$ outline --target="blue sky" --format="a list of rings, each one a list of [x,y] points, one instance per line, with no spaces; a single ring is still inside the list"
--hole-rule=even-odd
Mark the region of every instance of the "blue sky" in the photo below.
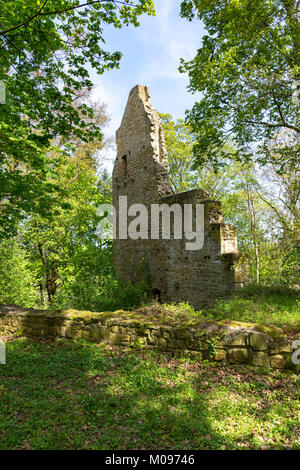
[[[188,77],[178,71],[181,57],[188,60],[194,57],[200,45],[204,30],[203,26],[199,20],[189,22],[185,19],[180,18],[180,0],[155,0],[156,13],[155,17],[143,15],[140,19],[140,27],[136,28],[132,26],[125,27],[120,30],[108,26],[104,28],[104,37],[106,41],[106,48],[110,51],[118,50],[123,53],[119,69],[107,71],[101,76],[92,75],[95,86],[93,97],[107,103],[108,114],[112,117],[106,132],[113,135],[120,124],[130,90],[137,84],[143,84],[149,87],[152,103],[158,111],[172,114],[174,118],[184,118],[185,110],[191,108],[197,97],[187,91]],[[113,152],[108,156],[113,159]]]

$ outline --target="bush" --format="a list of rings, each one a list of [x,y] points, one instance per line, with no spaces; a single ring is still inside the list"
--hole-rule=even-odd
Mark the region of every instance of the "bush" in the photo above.
[[[0,242],[0,303],[7,304],[16,304],[21,306],[32,307],[38,304],[39,300],[39,295],[35,274],[32,270],[27,258],[26,253],[14,240],[4,240]]]

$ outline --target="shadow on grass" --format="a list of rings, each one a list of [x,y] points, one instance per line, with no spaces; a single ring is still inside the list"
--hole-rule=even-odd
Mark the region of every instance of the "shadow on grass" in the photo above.
[[[240,396],[247,392],[253,395],[254,389],[236,387],[237,381],[230,371],[222,372],[219,378],[216,370],[182,359],[178,360],[152,351],[138,352],[115,348],[108,349],[102,346],[80,342],[62,341],[58,343],[33,342],[27,339],[19,339],[7,343],[7,366],[0,366],[0,391],[1,395],[0,410],[0,449],[7,449],[119,449],[205,449],[238,448],[239,438],[234,428],[237,422],[234,416],[231,430],[225,426],[230,426],[231,413],[238,413],[236,418],[242,420],[242,415],[249,413],[249,407]],[[251,438],[251,425],[243,431],[246,440]],[[225,423],[223,428],[218,427],[218,419]],[[258,385],[258,393],[266,385]]]
[[[64,341],[58,344],[37,343],[26,339],[21,339],[7,343],[7,366],[0,368],[1,414],[0,449],[32,447],[34,449],[49,448],[53,449],[76,448],[115,449],[144,449],[192,448],[193,437],[196,433],[214,440],[218,437],[211,435],[211,431],[207,418],[206,400],[202,396],[200,401],[196,399],[189,383],[183,382],[174,360],[166,360],[165,366],[161,366],[155,353],[137,353],[129,351],[109,350],[92,345]]]

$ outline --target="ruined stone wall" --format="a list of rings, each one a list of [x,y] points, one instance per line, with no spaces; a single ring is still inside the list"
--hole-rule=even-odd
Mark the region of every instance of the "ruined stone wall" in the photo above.
[[[72,310],[58,312],[44,311],[6,305],[0,305],[0,340],[13,337],[14,335],[54,341],[62,339],[83,339],[91,342],[112,344],[136,348],[147,348],[170,352],[176,355],[187,355],[195,358],[216,361],[221,364],[248,364],[259,367],[284,368],[292,368],[299,371],[299,366],[293,365],[291,357],[292,353],[291,341],[282,329],[270,325],[266,327],[252,323],[202,321],[186,326],[179,324],[165,324],[145,318],[134,313],[121,311],[113,312],[83,312]]]
[[[194,207],[198,204],[204,204],[204,241],[203,248],[199,250],[186,250],[186,242],[184,238],[177,240],[172,237],[171,242],[167,240],[163,241],[164,252],[166,259],[164,272],[158,273],[160,285],[163,285],[165,289],[162,293],[162,297],[169,302],[187,301],[197,309],[213,303],[216,298],[227,295],[240,285],[240,276],[234,268],[234,264],[238,257],[236,229],[234,225],[224,223],[221,211],[221,204],[217,201],[210,200],[207,193],[201,190],[195,190],[160,199],[160,204],[167,203],[170,207],[174,204],[190,204]],[[166,284],[161,283],[163,275],[166,279]],[[193,211],[193,220],[195,217],[195,211]],[[195,219],[192,224],[195,226]]]
[[[196,308],[200,308],[231,292],[238,286],[243,285],[243,278],[234,268],[234,263],[238,256],[236,230],[234,226],[223,222],[220,202],[210,200],[208,192],[200,189],[172,196],[167,170],[166,152],[162,127],[157,113],[151,104],[148,88],[137,84],[130,93],[121,125],[116,134],[117,154],[113,174],[113,202],[117,215],[117,238],[114,242],[114,260],[116,272],[126,280],[134,281],[150,276],[153,288],[163,301],[187,301]],[[163,239],[161,229],[159,239],[155,240],[151,239],[151,204],[166,204],[170,207],[174,204],[192,204],[194,209],[197,204],[205,204],[205,236],[203,249],[186,251],[184,235],[181,240],[174,239],[173,233],[170,240]],[[119,229],[119,201],[121,196],[127,196],[128,208],[134,204],[144,204],[148,210],[148,228],[140,233],[140,239],[134,240],[122,235]],[[133,214],[128,220],[128,225],[134,218]]]
[[[150,207],[152,203],[157,203],[160,197],[172,194],[168,178],[166,152],[162,127],[158,116],[151,104],[147,87],[139,85],[131,89],[121,125],[116,134],[117,150],[117,156],[113,172],[113,203],[117,213],[117,238],[114,243],[114,258],[116,272],[126,280],[136,280],[156,272],[161,263],[160,250],[160,241],[150,240],[150,231],[144,234],[142,240],[121,239],[119,235],[119,196],[127,196],[128,207],[136,203],[145,205],[150,215]]]

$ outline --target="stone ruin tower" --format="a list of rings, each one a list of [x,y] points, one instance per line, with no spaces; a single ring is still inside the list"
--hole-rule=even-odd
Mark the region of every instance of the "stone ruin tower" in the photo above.
[[[116,210],[116,238],[114,242],[114,261],[116,273],[126,281],[135,282],[147,277],[150,281],[154,292],[163,302],[176,302],[187,301],[196,308],[201,308],[213,302],[216,298],[224,296],[243,284],[242,274],[233,268],[238,255],[236,230],[235,226],[222,222],[221,203],[210,199],[206,191],[199,189],[173,195],[170,186],[167,169],[166,151],[162,126],[157,113],[151,103],[147,86],[137,85],[131,90],[120,127],[116,132],[117,154],[113,172],[113,204]],[[186,250],[186,238],[174,239],[174,220],[171,213],[171,239],[162,239],[161,228],[159,239],[151,239],[151,208],[152,204],[165,204],[170,207],[174,204],[191,204],[194,210],[197,204],[204,204],[204,243],[202,248],[197,250]],[[127,196],[127,204],[128,208],[134,204],[144,204],[148,211],[148,229],[140,232],[141,238],[134,240],[125,236],[128,227],[120,227],[119,208],[120,196]],[[136,216],[128,217],[128,225]],[[122,211],[126,212],[126,207],[122,205]]]

